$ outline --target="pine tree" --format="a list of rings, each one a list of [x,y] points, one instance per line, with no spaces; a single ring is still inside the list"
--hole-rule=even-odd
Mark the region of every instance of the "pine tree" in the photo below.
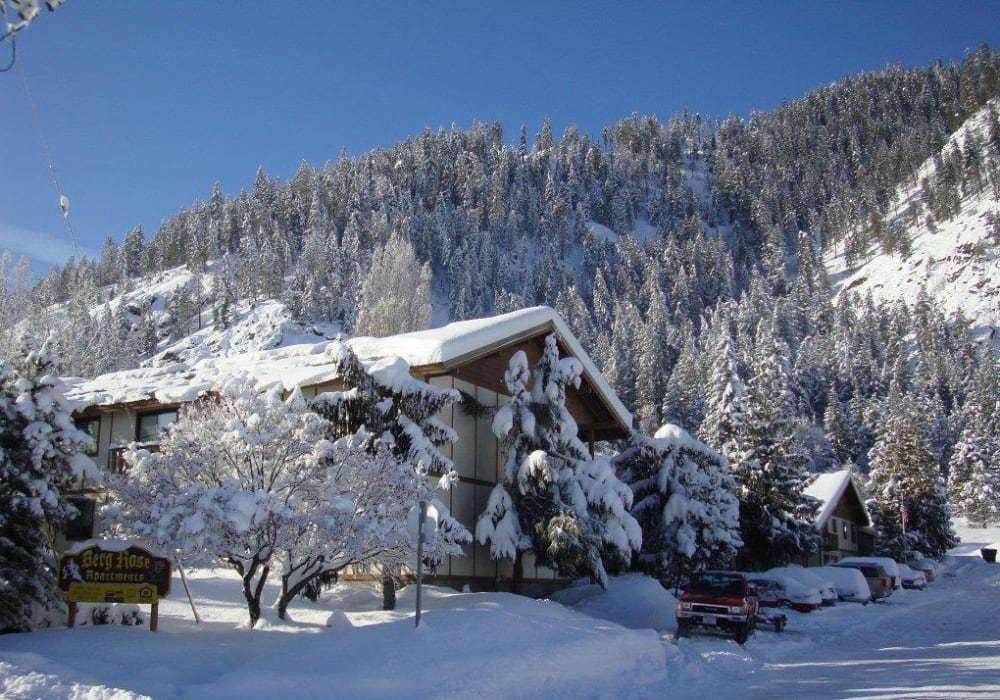
[[[725,456],[731,463],[739,458],[737,438],[743,431],[746,418],[746,389],[737,366],[737,359],[732,337],[724,319],[717,319],[717,326],[713,329],[712,346],[709,352],[710,374],[706,389],[706,415],[698,430],[699,438]]]
[[[0,632],[28,631],[55,622],[64,611],[62,597],[55,591],[55,554],[52,543],[53,531],[77,514],[76,510],[63,494],[67,488],[85,478],[98,478],[96,467],[81,451],[93,441],[72,425],[69,406],[63,396],[61,383],[54,376],[54,361],[47,345],[40,350],[29,353],[14,365],[0,361]]]
[[[813,524],[818,502],[802,493],[808,482],[805,456],[799,451],[795,436],[786,347],[777,339],[770,325],[760,324],[754,358],[753,375],[747,387],[746,419],[737,437],[732,464],[733,474],[739,486],[741,535],[749,557],[765,568],[783,564],[815,550],[817,546]]]
[[[729,566],[742,543],[739,533],[739,503],[736,493],[736,485],[725,460],[719,453],[693,438],[680,427],[668,424],[661,427],[653,439],[633,431],[628,447],[614,459],[623,480],[630,485],[634,494],[634,504],[631,512],[643,528],[642,548],[635,559],[636,567],[673,587],[691,574],[708,568]]]
[[[407,364],[397,357],[365,365],[347,344],[336,341],[327,350],[347,390],[320,394],[312,402],[313,409],[329,421],[332,436],[339,437],[364,432],[374,437],[366,443],[374,455],[384,449],[403,468],[424,481],[432,477],[440,489],[448,490],[459,481],[451,460],[442,453],[441,447],[458,439],[455,431],[437,418],[437,414],[461,398],[457,391],[438,388],[410,377]],[[431,546],[425,550],[427,557],[439,559],[446,554],[461,554],[460,545],[472,541],[469,531],[452,517],[444,503],[434,498],[429,484],[423,486],[425,500],[431,500],[439,512],[439,528],[436,540],[438,552]],[[384,606],[390,610],[395,604],[395,587],[398,569],[404,562],[395,551],[374,559],[383,569]],[[411,505],[421,499],[412,498]]]
[[[851,441],[848,433],[844,408],[834,387],[830,386],[827,395],[827,403],[823,419],[823,426],[826,437],[830,444],[839,463],[844,464],[852,462],[851,447]]]
[[[227,254],[223,259],[214,281],[213,292],[216,302],[213,308],[213,325],[216,330],[223,330],[231,327],[235,320],[238,312],[237,307],[238,301],[235,276],[230,263],[230,259]]]
[[[948,466],[948,499],[957,515],[964,517],[971,523],[986,527],[1000,520],[1000,458],[995,433],[989,430],[989,423],[975,405],[970,405],[965,412],[966,424],[952,453]]]
[[[647,317],[635,351],[636,375],[636,403],[635,408],[641,430],[652,431],[662,423],[664,416],[665,393],[674,359],[672,348],[668,347],[668,330],[670,330],[664,296],[658,286],[650,284]]]
[[[692,331],[685,332],[681,352],[666,384],[663,402],[663,415],[666,420],[688,430],[696,430],[704,421],[707,410],[705,392],[706,377],[701,351],[696,347]]]
[[[513,592],[521,592],[524,553],[532,550],[539,565],[550,567],[563,577],[589,576],[605,587],[608,567],[625,566],[642,542],[639,525],[628,513],[633,498],[630,489],[615,476],[609,459],[591,456],[577,435],[577,425],[565,406],[567,386],[578,386],[583,366],[574,358],[559,358],[556,336],[550,335],[533,374],[529,370],[525,353],[519,350],[512,356],[504,379],[512,401],[497,412],[493,425],[494,432],[503,442],[506,455],[502,479],[494,488],[485,509],[477,521],[476,538],[483,545],[489,544],[493,559],[505,558],[514,560]]]
[[[870,497],[868,507],[878,533],[876,552],[902,558],[913,548],[928,556],[939,557],[958,542],[952,528],[946,492],[930,437],[931,430],[928,401],[919,395],[901,395],[892,393],[886,403],[887,414],[884,426],[869,454],[870,470],[866,490]]]
[[[611,332],[610,359],[605,374],[620,398],[627,407],[635,407],[637,403],[637,383],[638,368],[636,364],[636,351],[643,333],[642,322],[637,308],[632,302],[616,300],[615,307],[615,319]]]

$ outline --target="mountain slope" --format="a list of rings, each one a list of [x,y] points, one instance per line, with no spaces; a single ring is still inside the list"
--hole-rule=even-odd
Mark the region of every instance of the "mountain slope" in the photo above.
[[[927,213],[934,195],[932,183],[940,181],[942,174],[938,172],[949,153],[963,152],[970,137],[982,142],[988,138],[990,110],[983,109],[953,134],[940,155],[925,162],[909,185],[900,187],[884,224],[906,232],[901,252],[886,252],[876,247],[870,248],[861,264],[849,266],[844,248],[827,252],[826,263],[836,297],[849,293],[863,297],[870,293],[877,302],[902,302],[911,308],[923,292],[940,306],[950,316],[961,312],[976,335],[989,334],[1000,322],[1000,256],[995,223],[1000,215],[1000,200],[997,189],[987,181],[981,188],[971,187],[959,200],[960,210],[945,221],[936,221]]]

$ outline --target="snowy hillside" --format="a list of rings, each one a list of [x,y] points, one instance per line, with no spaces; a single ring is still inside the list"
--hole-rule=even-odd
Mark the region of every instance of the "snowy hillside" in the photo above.
[[[135,329],[141,324],[143,315],[148,313],[157,337],[155,353],[140,365],[146,367],[157,367],[178,362],[190,363],[212,357],[223,357],[334,338],[339,330],[336,325],[321,322],[306,324],[294,320],[284,304],[274,299],[254,302],[240,301],[235,304],[228,327],[216,329],[210,309],[193,310],[193,318],[182,319],[191,333],[179,338],[176,332],[170,333],[180,319],[174,318],[180,297],[192,289],[211,290],[214,283],[214,276],[211,270],[198,276],[183,266],[136,280],[134,288],[111,299],[107,305],[114,314],[121,306]],[[92,308],[92,314],[99,314],[104,307]]]
[[[294,320],[281,302],[272,299],[238,307],[233,325],[223,329],[216,329],[209,323],[203,328],[180,340],[161,344],[156,355],[141,365],[154,367],[179,361],[187,363],[211,357],[223,357],[305,343],[315,343],[336,337],[337,329],[335,325],[319,323],[306,325]]]
[[[864,263],[849,269],[843,248],[830,250],[825,261],[837,296],[849,291],[863,297],[869,293],[880,302],[901,301],[912,307],[922,290],[949,315],[962,312],[978,335],[988,335],[1000,322],[1000,308],[997,304],[1000,288],[1000,250],[991,217],[1000,216],[1000,202],[995,189],[987,182],[982,190],[962,197],[960,212],[944,222],[929,222],[927,195],[922,184],[935,178],[935,161],[930,158],[920,169],[909,185],[899,189],[884,225],[902,227],[910,239],[909,255],[889,254],[871,248]],[[952,152],[956,147],[963,151],[970,133],[981,141],[987,139],[989,111],[985,108],[951,136],[942,153]]]

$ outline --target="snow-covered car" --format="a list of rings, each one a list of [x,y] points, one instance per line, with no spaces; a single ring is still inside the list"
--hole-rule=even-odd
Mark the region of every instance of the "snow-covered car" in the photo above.
[[[880,563],[869,561],[850,561],[842,559],[831,566],[842,568],[852,568],[860,571],[865,578],[874,601],[884,600],[893,593],[892,578],[888,571]],[[898,575],[898,567],[896,570]]]
[[[865,556],[853,556],[851,557],[845,557],[837,561],[835,565],[848,564],[854,564],[877,563],[883,567],[890,577],[892,589],[897,590],[901,587],[901,582],[897,562],[891,558],[887,557]]]
[[[839,596],[833,582],[822,576],[814,570],[795,565],[772,568],[769,572],[777,573],[791,577],[808,586],[818,588],[821,597],[823,606],[834,606]]]
[[[907,563],[908,567],[922,572],[928,582],[935,581],[937,569],[937,564],[934,560],[921,556],[913,556]],[[914,555],[920,554],[918,553],[911,553]]]
[[[904,589],[910,589],[921,590],[925,589],[927,585],[927,581],[922,571],[916,570],[905,564],[898,563],[901,581],[901,584]]]
[[[794,578],[783,574],[766,572],[747,573],[748,580],[756,586],[760,605],[766,607],[788,607],[798,612],[809,612],[821,606],[822,598],[817,588],[808,586]]]
[[[865,605],[872,601],[872,594],[867,581],[863,573],[857,569],[846,567],[822,566],[815,569],[820,575],[833,582],[840,601],[861,603]]]

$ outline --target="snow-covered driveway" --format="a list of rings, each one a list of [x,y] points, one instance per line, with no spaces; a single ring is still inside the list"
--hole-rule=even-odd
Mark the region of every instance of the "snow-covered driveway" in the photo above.
[[[759,631],[742,650],[730,641],[707,638],[683,639],[679,644],[666,638],[669,665],[682,680],[676,698],[704,698],[707,693],[721,693],[715,697],[765,698],[856,698],[873,699],[928,698],[971,699],[1000,697],[1000,565],[990,565],[975,557],[957,557],[945,576],[923,591],[897,591],[889,603],[864,606],[844,604],[805,615],[791,613],[786,632]]]

